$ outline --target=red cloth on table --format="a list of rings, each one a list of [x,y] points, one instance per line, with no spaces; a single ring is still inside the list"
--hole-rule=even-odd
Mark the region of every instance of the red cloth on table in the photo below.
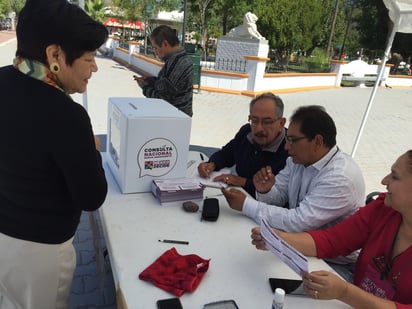
[[[156,286],[164,290],[174,294],[180,297],[186,292],[194,292],[198,286],[209,267],[209,263],[210,259],[206,260],[194,254],[184,255],[179,254],[174,247],[165,252],[143,271],[139,275],[139,279],[152,282]]]

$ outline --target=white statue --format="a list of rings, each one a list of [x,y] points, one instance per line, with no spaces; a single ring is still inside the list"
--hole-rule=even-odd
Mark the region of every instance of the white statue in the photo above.
[[[244,16],[243,20],[243,24],[236,27],[230,30],[228,34],[229,37],[233,37],[246,38],[252,39],[265,40],[265,38],[259,33],[257,29],[256,22],[259,18],[254,14],[250,12],[247,12]]]

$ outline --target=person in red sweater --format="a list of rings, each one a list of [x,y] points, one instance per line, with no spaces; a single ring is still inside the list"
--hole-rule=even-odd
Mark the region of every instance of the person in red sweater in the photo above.
[[[387,188],[387,192],[380,194],[377,199],[360,208],[355,214],[338,224],[328,229],[298,233],[287,233],[274,229],[278,235],[302,253],[308,256],[315,256],[319,258],[330,258],[340,255],[344,255],[358,249],[362,249],[357,261],[354,280],[354,284],[350,284],[329,271],[317,271],[302,274],[305,292],[309,296],[319,299],[337,299],[357,308],[370,309],[377,309],[396,308],[401,309],[412,308],[412,150],[408,150],[405,154],[401,155],[392,166],[391,173],[383,178],[382,183]],[[251,236],[253,245],[260,249],[266,249],[265,244],[261,236],[259,228],[253,228]]]

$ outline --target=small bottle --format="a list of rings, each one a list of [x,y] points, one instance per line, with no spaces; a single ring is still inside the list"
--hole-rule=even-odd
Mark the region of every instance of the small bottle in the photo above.
[[[284,290],[280,288],[276,288],[275,292],[274,293],[273,301],[272,305],[272,309],[282,309],[284,304],[285,292]]]

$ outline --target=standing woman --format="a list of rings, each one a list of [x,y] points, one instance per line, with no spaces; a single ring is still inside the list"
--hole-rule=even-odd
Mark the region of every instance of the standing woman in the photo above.
[[[28,0],[19,15],[17,29],[17,50],[14,64],[0,68],[0,140],[2,144],[0,154],[0,308],[37,309],[68,308],[69,295],[76,262],[76,257],[72,242],[82,211],[92,211],[98,209],[104,201],[107,193],[107,185],[101,159],[94,136],[89,116],[84,108],[72,100],[69,94],[86,91],[88,81],[97,69],[95,58],[97,48],[104,43],[108,35],[104,26],[90,18],[82,9],[63,0]]]

